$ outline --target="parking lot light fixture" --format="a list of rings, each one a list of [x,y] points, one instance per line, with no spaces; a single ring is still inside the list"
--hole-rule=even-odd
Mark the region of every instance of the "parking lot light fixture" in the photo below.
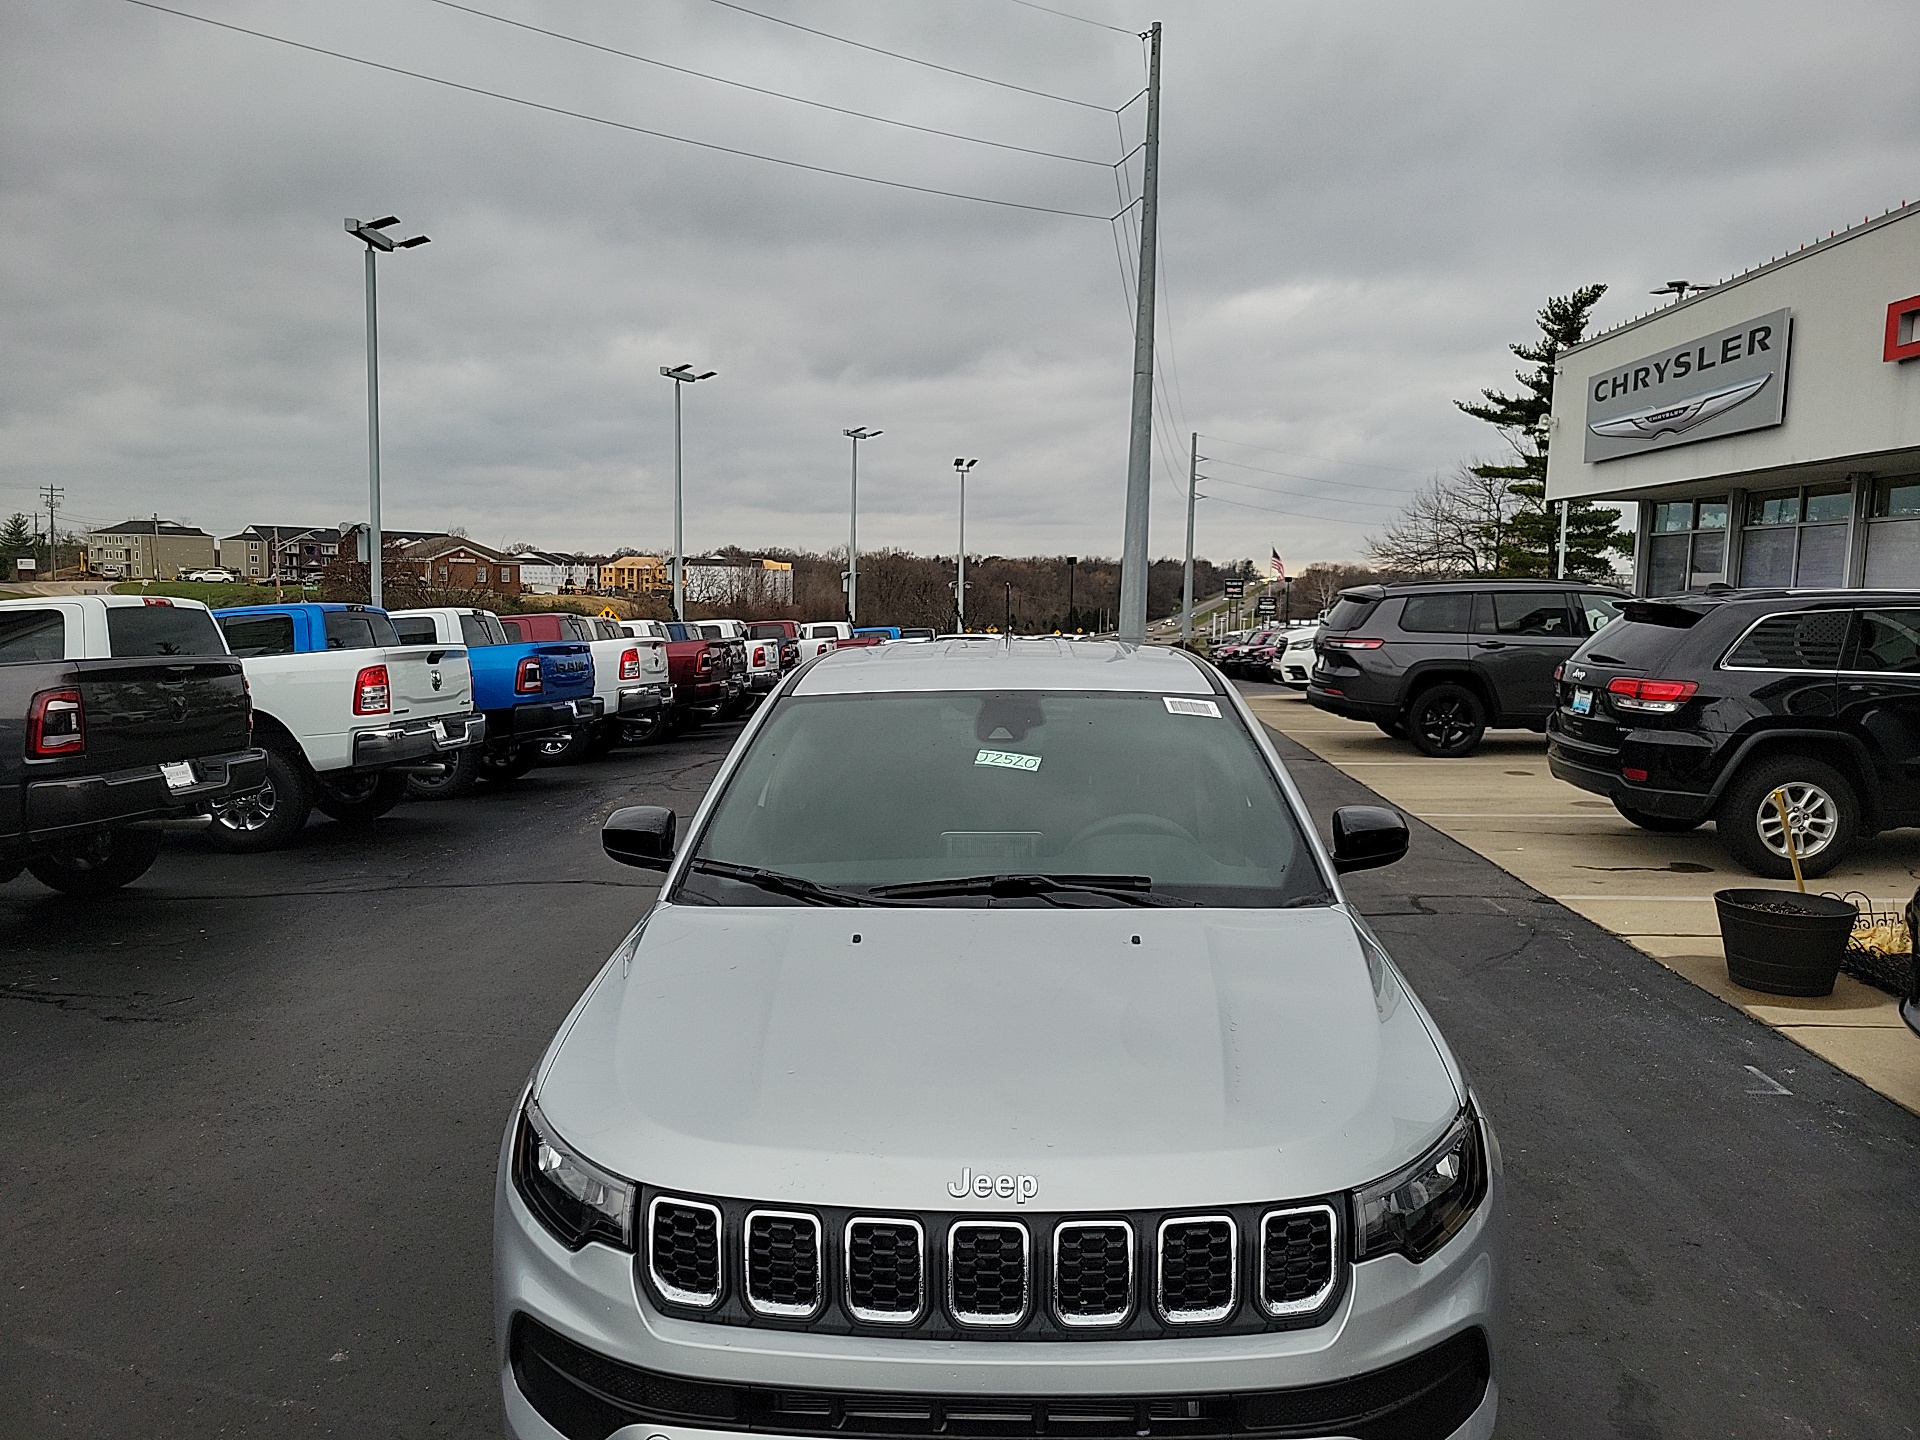
[[[955,593],[956,597],[957,630],[962,633],[966,631],[965,588],[965,482],[971,471],[978,463],[978,459],[965,459],[956,457],[953,463],[959,479],[959,528],[956,583]]]
[[[368,390],[369,498],[368,550],[371,604],[379,608],[383,602],[382,547],[377,352],[377,314],[375,253],[416,247],[429,243],[429,236],[419,235],[400,240],[384,233],[386,229],[398,223],[398,216],[388,216],[368,222],[349,217],[343,222],[347,232],[365,244],[365,290]]]
[[[677,366],[660,368],[660,374],[674,382],[674,536],[672,564],[673,582],[673,612],[676,620],[684,621],[683,477],[682,424],[681,391],[685,385],[716,377],[718,371],[694,372],[690,364],[683,363]]]
[[[852,443],[850,494],[850,522],[847,571],[845,577],[848,624],[857,624],[857,554],[858,453],[861,441],[876,438],[884,431],[858,427],[842,431]]]

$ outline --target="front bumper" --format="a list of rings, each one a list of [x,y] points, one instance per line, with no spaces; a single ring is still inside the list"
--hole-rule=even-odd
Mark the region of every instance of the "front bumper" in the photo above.
[[[158,764],[103,774],[81,775],[28,781],[25,795],[25,840],[34,841],[72,837],[125,823],[203,812],[210,806],[260,789],[266,778],[266,751],[253,748],[191,759],[192,783],[171,786]]]
[[[483,742],[488,728],[486,716],[477,712],[470,712],[464,715],[405,721],[398,724],[356,733],[353,740],[352,768],[357,770],[386,768],[395,765],[425,760]]]
[[[1443,1418],[1428,1412],[1429,1426],[1376,1431],[1362,1415],[1328,1425],[1327,1435],[1390,1434],[1428,1440],[1488,1440],[1497,1412],[1503,1255],[1502,1189],[1497,1146],[1489,1145],[1491,1175],[1487,1197],[1461,1234],[1422,1265],[1391,1255],[1352,1266],[1345,1292],[1325,1323],[1309,1329],[1203,1337],[1094,1341],[940,1341],[723,1326],[669,1318],[654,1310],[635,1286],[633,1256],[594,1242],[569,1253],[533,1218],[509,1180],[510,1125],[497,1174],[494,1234],[496,1325],[507,1432],[518,1440],[576,1440],[585,1433],[621,1440],[718,1440],[743,1428],[698,1408],[647,1412],[635,1401],[611,1428],[587,1426],[557,1398],[579,1387],[564,1377],[529,1384],[542,1403],[537,1408],[515,1372],[514,1322],[522,1320],[520,1361],[527,1363],[527,1320],[586,1354],[575,1369],[604,1404],[633,1398],[631,1370],[653,1372],[646,1395],[699,1390],[806,1391],[830,1406],[863,1401],[861,1424],[848,1423],[832,1433],[881,1440],[922,1432],[923,1427],[884,1417],[884,1399],[940,1397],[996,1412],[1015,1396],[1032,1420],[995,1431],[1004,1437],[1053,1434],[1031,1405],[1049,1400],[1218,1401],[1247,1392],[1310,1392],[1433,1358],[1433,1352],[1479,1331],[1489,1347],[1483,1388],[1452,1392]],[[750,1426],[755,1434],[825,1435],[811,1422],[784,1429],[763,1419]],[[1309,1402],[1311,1394],[1273,1396],[1273,1416]],[[1235,1434],[1302,1434],[1276,1425],[1238,1429]],[[1107,1431],[1074,1426],[1056,1431],[1095,1440]],[[1213,1440],[1203,1427],[1178,1431],[1195,1440]],[[952,1424],[942,1433],[957,1437],[975,1432]],[[1120,1433],[1140,1434],[1129,1418]],[[1421,1410],[1395,1416],[1410,1424]]]

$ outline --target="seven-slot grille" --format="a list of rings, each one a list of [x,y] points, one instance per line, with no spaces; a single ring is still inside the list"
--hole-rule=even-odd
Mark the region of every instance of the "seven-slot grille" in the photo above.
[[[1014,1222],[955,1221],[948,1236],[948,1294],[950,1314],[961,1324],[979,1326],[1013,1326],[1025,1320],[1029,1305],[1028,1233],[1024,1225]]]
[[[1231,1314],[1237,1301],[1238,1265],[1237,1231],[1232,1217],[1223,1215],[1166,1218],[1159,1227],[1157,1266],[1158,1306],[1162,1319],[1172,1326],[1218,1322]]]
[[[649,1262],[652,1278],[662,1295],[672,1303],[706,1309],[718,1304],[722,1295],[720,1252],[720,1210],[711,1204],[662,1195],[651,1202],[648,1228]]]
[[[902,1325],[915,1322],[924,1310],[926,1265],[923,1227],[912,1218],[856,1217],[847,1223],[845,1246],[845,1288],[847,1309],[852,1317],[865,1323]]]
[[[1335,1259],[1339,1220],[1332,1206],[1319,1204],[1271,1211],[1262,1216],[1259,1271],[1260,1307],[1272,1318],[1311,1313],[1323,1304],[1333,1289],[1336,1273]]]
[[[747,1218],[744,1240],[745,1301],[757,1314],[788,1319],[811,1319],[822,1307],[824,1296],[820,1221],[814,1215],[799,1212],[755,1210]]]
[[[1127,1320],[1133,1305],[1133,1230],[1125,1220],[1062,1223],[1055,1228],[1053,1250],[1053,1291],[1057,1319],[1068,1328],[1114,1326]]]

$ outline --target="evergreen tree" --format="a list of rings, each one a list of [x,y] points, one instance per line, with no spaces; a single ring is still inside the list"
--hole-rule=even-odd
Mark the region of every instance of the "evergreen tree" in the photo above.
[[[14,557],[34,555],[37,542],[29,516],[15,511],[0,527],[0,555],[4,555],[10,562]]]
[[[1523,389],[1514,395],[1487,388],[1479,401],[1455,401],[1461,411],[1495,425],[1514,452],[1516,463],[1501,465],[1485,463],[1468,467],[1471,474],[1503,488],[1515,501],[1513,512],[1496,519],[1497,533],[1489,537],[1497,574],[1518,577],[1553,577],[1559,537],[1559,507],[1547,505],[1545,490],[1555,367],[1559,355],[1582,339],[1593,308],[1606,291],[1605,285],[1587,285],[1566,296],[1551,297],[1537,317],[1543,338],[1536,342],[1510,345],[1511,352],[1535,368],[1515,373]],[[1618,511],[1583,500],[1568,501],[1566,571],[1569,577],[1601,579],[1611,574],[1611,554],[1632,555],[1633,535],[1620,527]]]

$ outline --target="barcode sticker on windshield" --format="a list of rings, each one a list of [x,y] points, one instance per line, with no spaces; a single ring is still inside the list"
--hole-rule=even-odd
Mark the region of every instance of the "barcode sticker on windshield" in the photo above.
[[[1211,718],[1220,718],[1220,711],[1216,703],[1210,700],[1173,697],[1162,697],[1168,714],[1203,716]]]
[[[1041,756],[986,749],[979,749],[974,763],[978,766],[991,766],[1024,771],[1037,771],[1041,763]]]

